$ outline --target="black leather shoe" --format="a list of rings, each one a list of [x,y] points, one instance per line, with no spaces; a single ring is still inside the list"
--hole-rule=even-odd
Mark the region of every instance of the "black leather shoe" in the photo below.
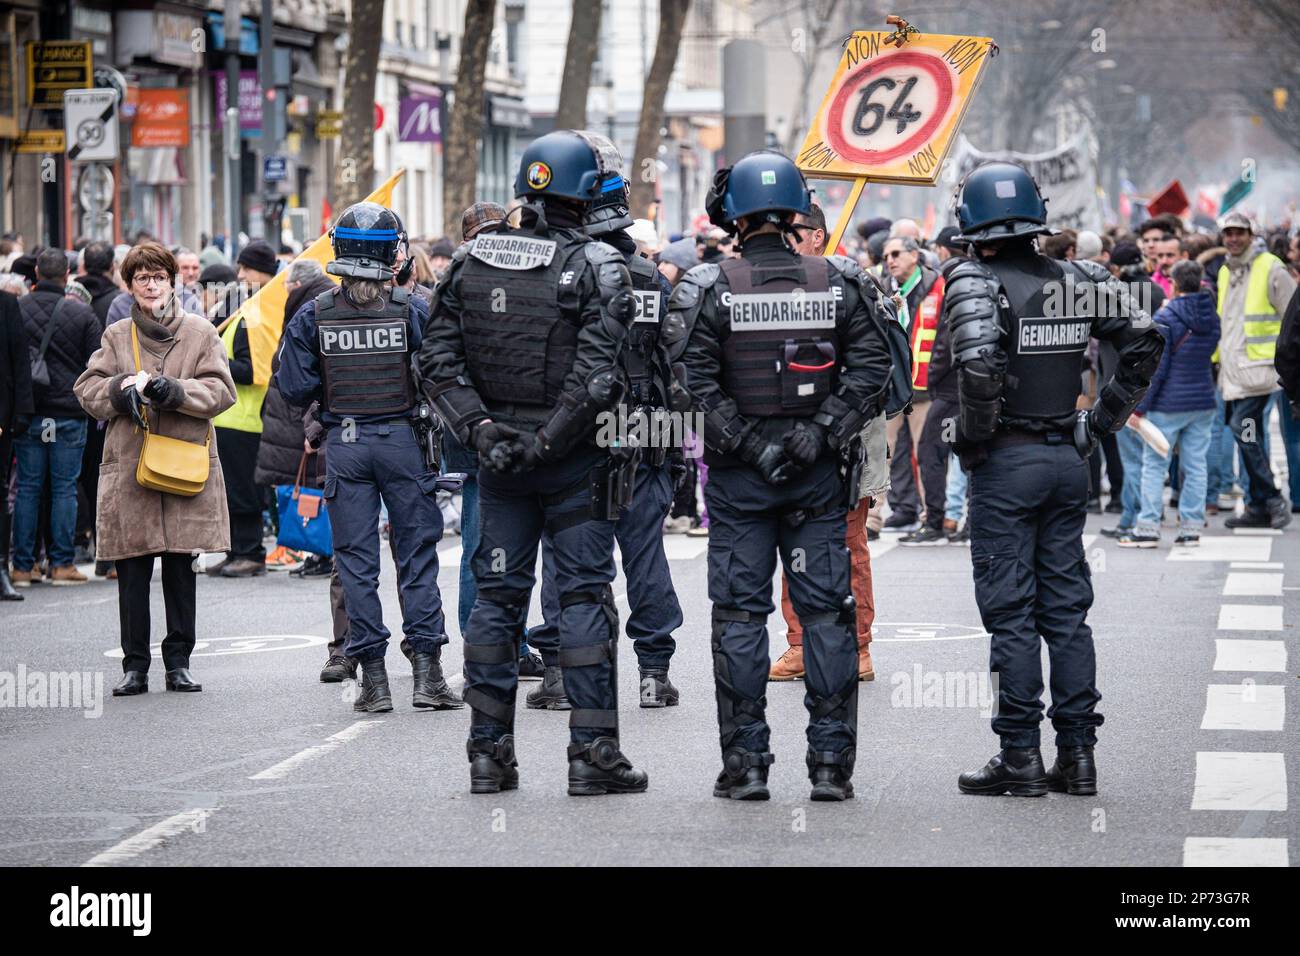
[[[413,706],[419,709],[453,710],[464,708],[464,702],[450,688],[444,677],[440,662],[440,654],[413,652],[411,660],[414,682],[412,702]]]
[[[542,709],[566,711],[571,709],[571,705],[567,697],[563,682],[562,668],[557,665],[545,666],[542,684],[526,696],[526,706],[530,709]]]
[[[513,734],[507,734],[495,741],[478,738],[467,740],[467,751],[470,763],[471,793],[484,794],[517,789],[519,781]]]
[[[234,558],[227,556],[220,561],[203,569],[206,575],[215,577],[220,576],[225,567],[231,563]]]
[[[137,695],[148,692],[148,686],[147,673],[138,671],[126,671],[122,679],[112,690],[112,695],[116,697]]]
[[[587,744],[571,743],[568,748],[569,763],[568,784],[568,795],[580,796],[644,792],[648,786],[648,774],[635,769],[628,758],[619,751],[618,740],[612,737],[600,737]]]
[[[991,795],[1009,794],[1015,796],[1037,797],[1047,794],[1048,784],[1039,748],[1007,748],[993,756],[985,766],[978,770],[961,774],[958,783],[960,791],[968,794]]]
[[[679,705],[679,693],[676,687],[669,681],[667,669],[640,669],[640,708],[659,708]]]
[[[166,671],[165,680],[166,691],[187,692],[202,692],[202,685],[194,681],[188,670],[184,667]]]
[[[738,748],[732,748],[723,753],[723,769],[718,776],[713,792],[715,797],[746,801],[766,801],[771,797],[767,786],[768,768],[774,761],[774,754],[744,751]]]
[[[520,656],[518,660],[518,680],[540,680],[544,678],[545,667],[540,656],[534,653],[529,653]]]
[[[850,780],[855,760],[855,749],[850,746],[839,752],[821,752],[809,750],[806,757],[810,781],[812,785],[810,800],[822,802],[839,802],[854,798],[854,789]]]
[[[353,704],[353,710],[357,712],[382,713],[391,712],[393,708],[392,698],[385,666],[382,657],[361,663],[362,675],[359,684],[359,694]]]
[[[1054,792],[1076,795],[1095,795],[1097,791],[1097,778],[1093,747],[1089,746],[1077,746],[1073,747],[1058,747],[1056,763],[1046,773],[1047,788]]]
[[[328,577],[333,573],[333,558],[312,554],[307,557],[303,564],[289,572],[290,576],[301,578]]]
[[[0,600],[7,601],[24,601],[24,596],[15,589],[7,567],[7,559],[2,555],[0,555]]]
[[[319,680],[323,683],[337,683],[349,679],[356,679],[356,662],[341,655],[331,655],[320,674]]]

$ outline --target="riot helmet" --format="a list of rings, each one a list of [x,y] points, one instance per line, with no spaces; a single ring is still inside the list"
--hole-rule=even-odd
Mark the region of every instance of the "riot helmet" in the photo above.
[[[1047,212],[1045,202],[1036,183],[1026,169],[1016,163],[997,161],[982,164],[970,172],[960,184],[955,200],[957,218],[960,232],[956,239],[965,242],[985,242],[1001,239],[1051,233],[1046,223]]]
[[[389,209],[374,202],[360,202],[348,207],[330,230],[329,235],[335,258],[328,265],[326,271],[331,275],[381,281],[392,279],[394,275],[393,267],[399,249],[405,246],[407,238],[400,219]]]

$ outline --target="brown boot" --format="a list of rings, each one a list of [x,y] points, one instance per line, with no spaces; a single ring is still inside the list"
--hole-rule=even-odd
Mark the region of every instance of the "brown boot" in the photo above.
[[[88,579],[72,565],[52,567],[48,574],[47,580],[49,584],[59,586],[87,584]]]
[[[859,681],[874,681],[875,675],[869,644],[859,646],[858,665]]]
[[[797,645],[788,648],[771,668],[769,675],[769,681],[791,681],[803,678],[805,674],[803,656],[803,650],[801,645]]]

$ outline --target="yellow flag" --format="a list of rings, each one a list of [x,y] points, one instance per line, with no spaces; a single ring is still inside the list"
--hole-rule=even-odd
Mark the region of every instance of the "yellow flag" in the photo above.
[[[285,283],[289,269],[285,266],[270,281],[244,302],[238,310],[217,328],[220,333],[232,322],[241,319],[245,320],[254,377],[253,385],[264,386],[270,383],[273,356],[278,348],[284,324],[291,317],[283,315],[288,295]],[[328,234],[320,236],[294,260],[309,259],[319,262],[324,269],[334,257]],[[405,168],[399,168],[395,174],[364,200],[391,208],[393,191],[405,172]]]

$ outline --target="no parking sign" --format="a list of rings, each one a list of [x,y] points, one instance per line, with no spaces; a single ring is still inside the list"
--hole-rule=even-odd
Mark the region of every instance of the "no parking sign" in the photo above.
[[[933,185],[989,58],[997,49],[991,38],[914,33],[897,43],[897,33],[857,31],[846,40],[839,66],[795,161],[805,174],[817,178],[856,179],[907,184]]]

